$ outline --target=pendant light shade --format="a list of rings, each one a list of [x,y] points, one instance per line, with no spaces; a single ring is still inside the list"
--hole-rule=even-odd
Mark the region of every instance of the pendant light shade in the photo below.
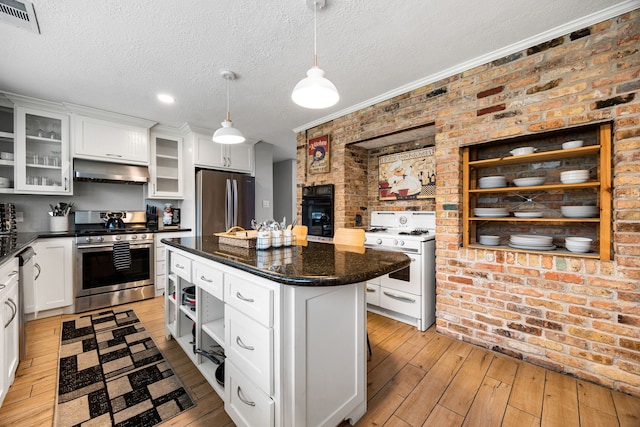
[[[307,4],[314,9],[314,64],[307,72],[307,77],[301,80],[295,87],[291,95],[291,99],[297,104],[305,108],[316,109],[322,109],[330,107],[336,104],[340,98],[337,89],[333,83],[324,77],[325,72],[317,66],[317,21],[316,17],[318,7],[323,7],[325,4],[325,0],[307,0]]]
[[[231,120],[229,105],[229,83],[231,80],[235,80],[236,76],[232,71],[224,70],[220,73],[222,77],[227,80],[227,113],[226,120],[221,123],[222,127],[215,131],[212,138],[214,142],[222,144],[236,144],[244,142],[245,138],[237,128],[233,127],[233,123]]]

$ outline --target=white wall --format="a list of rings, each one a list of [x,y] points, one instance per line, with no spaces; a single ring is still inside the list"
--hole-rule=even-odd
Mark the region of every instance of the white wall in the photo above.
[[[255,175],[256,187],[255,191],[256,209],[256,221],[260,222],[271,219],[275,219],[273,208],[274,200],[273,196],[274,192],[273,167],[273,147],[270,143],[260,142],[255,145]],[[269,206],[264,206],[266,201]]]
[[[287,217],[287,223],[290,224],[297,214],[296,197],[296,173],[297,161],[293,159],[277,162],[273,164],[273,188],[275,189],[273,195],[273,210],[275,218],[279,219],[283,217]]]

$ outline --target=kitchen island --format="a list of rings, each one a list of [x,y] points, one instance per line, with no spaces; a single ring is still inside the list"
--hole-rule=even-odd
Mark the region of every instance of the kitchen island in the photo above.
[[[238,426],[336,426],[345,419],[354,424],[366,411],[366,322],[365,281],[405,267],[411,262],[405,254],[315,242],[260,251],[220,243],[216,237],[162,239],[167,246],[167,285],[165,297],[165,320],[167,336],[175,339],[225,402],[225,409]]]

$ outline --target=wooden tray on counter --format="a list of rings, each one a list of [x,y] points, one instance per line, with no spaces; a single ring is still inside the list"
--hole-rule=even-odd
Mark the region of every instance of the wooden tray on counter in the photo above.
[[[227,232],[214,233],[215,236],[219,237],[219,242],[223,244],[246,248],[255,248],[257,239],[257,230],[245,230],[241,227],[235,226],[226,231]]]

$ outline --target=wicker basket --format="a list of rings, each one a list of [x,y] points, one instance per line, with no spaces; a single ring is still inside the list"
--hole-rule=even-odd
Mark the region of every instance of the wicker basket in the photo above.
[[[228,231],[219,233],[214,233],[215,236],[219,237],[219,243],[234,246],[248,248],[256,248],[257,232],[254,230],[245,231],[242,227],[236,226],[229,229]]]

